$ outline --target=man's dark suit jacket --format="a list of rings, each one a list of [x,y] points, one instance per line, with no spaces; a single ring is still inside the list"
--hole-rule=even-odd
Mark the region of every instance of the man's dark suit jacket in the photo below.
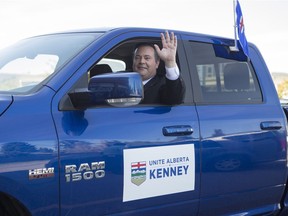
[[[157,75],[147,82],[144,86],[144,98],[141,103],[142,104],[157,104],[174,105],[179,104],[183,102],[185,92],[185,88],[184,83],[181,77],[180,77],[176,80],[170,80],[165,77],[165,75],[158,75],[157,73]]]

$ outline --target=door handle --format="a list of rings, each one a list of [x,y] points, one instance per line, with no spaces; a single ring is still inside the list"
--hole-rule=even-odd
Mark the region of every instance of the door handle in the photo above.
[[[193,132],[193,130],[191,126],[187,125],[177,125],[175,126],[167,126],[163,127],[162,131],[164,136],[178,136],[191,135]]]
[[[282,126],[280,122],[278,121],[267,121],[265,122],[261,122],[260,126],[262,130],[278,130],[282,128]]]

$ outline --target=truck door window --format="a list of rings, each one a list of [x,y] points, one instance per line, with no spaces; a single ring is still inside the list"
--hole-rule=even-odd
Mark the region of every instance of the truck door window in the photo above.
[[[139,44],[147,43],[152,44],[157,44],[161,47],[160,37],[156,39],[147,38],[145,39],[135,39],[127,41],[124,42],[115,47],[103,56],[104,57],[89,69],[88,76],[90,78],[96,75],[105,73],[114,72],[114,73],[121,72],[132,72],[133,70],[133,56],[135,49],[135,47]],[[157,74],[160,76],[164,76],[165,72],[166,74],[164,63],[161,61],[159,66],[157,70]],[[177,58],[177,63],[180,70],[180,74],[182,72],[180,66],[178,59]],[[160,103],[158,104],[152,104],[155,105],[163,105]],[[147,105],[146,102],[145,105]],[[145,93],[144,96],[145,98]]]
[[[199,101],[197,102],[210,103],[258,103],[262,101],[262,96],[258,82],[252,65],[248,62],[242,60],[242,56],[236,54],[230,55],[229,54],[217,53],[220,49],[215,48],[212,44],[191,42],[192,54],[192,59],[193,65],[197,73],[200,89],[198,92],[200,93],[200,97],[196,97]],[[226,49],[222,49],[222,51]]]

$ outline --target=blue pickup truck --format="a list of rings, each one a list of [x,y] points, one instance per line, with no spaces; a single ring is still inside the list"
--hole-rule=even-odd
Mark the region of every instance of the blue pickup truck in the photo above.
[[[217,215],[288,215],[287,178],[287,128],[285,112],[280,103],[268,69],[258,49],[253,44],[249,44],[249,59],[245,56],[242,50],[233,51],[234,39],[179,31],[173,31],[178,38],[177,61],[185,87],[185,93],[182,103],[176,105],[140,104],[144,96],[141,76],[132,70],[132,56],[135,45],[145,42],[161,44],[160,35],[164,29],[132,28],[117,28],[113,29],[90,29],[55,33],[28,38],[2,50],[0,54],[0,216],[111,215],[188,215],[202,216]]]

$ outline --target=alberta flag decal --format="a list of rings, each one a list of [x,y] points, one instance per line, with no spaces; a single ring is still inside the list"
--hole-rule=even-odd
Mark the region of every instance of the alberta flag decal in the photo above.
[[[146,178],[146,161],[142,161],[140,162],[135,162],[131,163],[131,182],[134,184],[138,186],[145,182]]]

